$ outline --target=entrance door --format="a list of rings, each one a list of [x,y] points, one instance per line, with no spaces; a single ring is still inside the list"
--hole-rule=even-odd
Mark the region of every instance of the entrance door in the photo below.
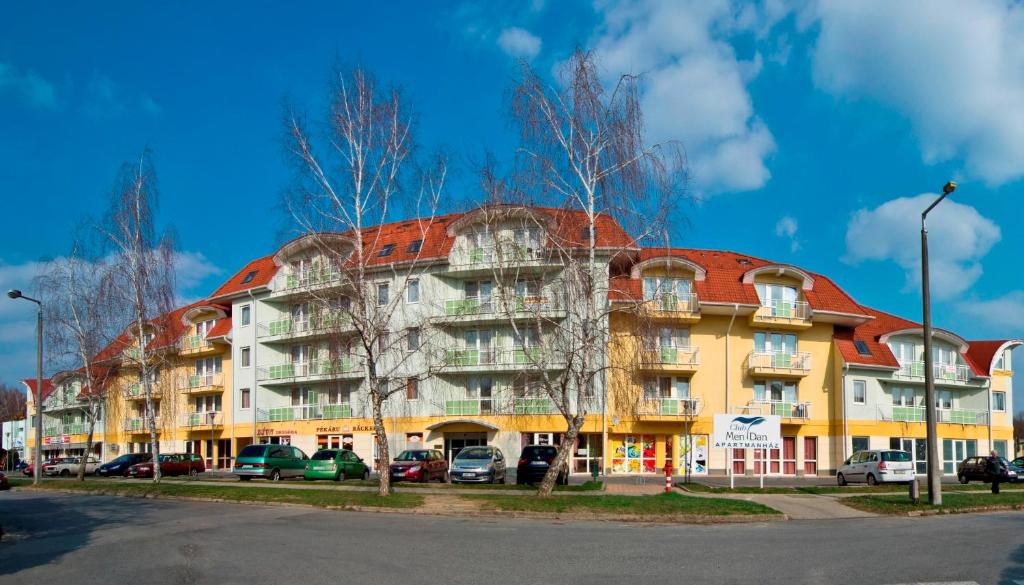
[[[969,457],[976,455],[976,440],[959,440],[943,439],[942,447],[943,465],[943,473],[949,475],[954,474],[958,463]]]
[[[463,448],[475,446],[483,446],[487,445],[487,438],[486,433],[459,433],[455,434],[445,433],[445,455],[450,465],[453,460]]]
[[[767,458],[767,462],[765,462],[765,450],[761,449],[754,449],[754,475],[760,475],[763,473],[766,475],[781,475],[781,449],[768,449]]]

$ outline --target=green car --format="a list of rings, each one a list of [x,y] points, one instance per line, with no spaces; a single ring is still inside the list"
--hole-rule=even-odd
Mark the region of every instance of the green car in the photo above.
[[[247,481],[255,477],[267,478],[273,481],[277,481],[283,478],[303,476],[308,460],[307,456],[298,448],[286,445],[266,444],[257,444],[247,446],[240,452],[235,462],[233,473],[239,476],[240,480]]]
[[[369,476],[369,468],[356,454],[351,451],[343,449],[324,449],[315,453],[305,466],[304,478],[308,480],[323,479],[330,479],[336,481],[341,481],[348,479],[360,478],[366,480]]]

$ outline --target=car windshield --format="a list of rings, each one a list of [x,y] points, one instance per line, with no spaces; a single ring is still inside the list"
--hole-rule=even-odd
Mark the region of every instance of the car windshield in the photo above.
[[[412,451],[404,451],[394,460],[399,461],[426,461],[428,458],[428,451],[422,450],[416,450]]]
[[[332,450],[322,450],[315,453],[311,458],[313,460],[330,460],[335,458],[337,452]]]
[[[521,456],[522,458],[530,460],[542,460],[553,459],[557,453],[556,447],[546,446],[540,447],[528,447],[523,450]]]
[[[460,460],[487,460],[491,459],[491,451],[486,448],[465,448],[460,451],[456,458]]]
[[[246,447],[239,453],[238,457],[262,457],[266,449],[266,445],[250,445]]]
[[[909,453],[902,451],[886,451],[882,452],[882,461],[895,462],[911,462],[912,460],[911,456]]]
[[[112,461],[109,463],[113,464],[117,464],[129,462],[131,460],[131,456],[129,455],[123,455],[116,458]]]
[[[159,456],[159,460],[161,463],[171,461],[172,456],[170,455],[163,455],[163,454]]]

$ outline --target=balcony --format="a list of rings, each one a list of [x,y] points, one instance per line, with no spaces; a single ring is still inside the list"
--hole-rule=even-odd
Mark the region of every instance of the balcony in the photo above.
[[[219,428],[223,427],[223,413],[218,411],[207,411],[203,412],[192,412],[182,415],[180,422],[181,426],[188,429],[202,428],[209,429]]]
[[[670,293],[661,295],[646,301],[644,307],[651,318],[657,320],[668,320],[680,323],[694,323],[700,320],[699,300],[696,294],[679,294]]]
[[[812,362],[810,353],[762,352],[754,351],[749,354],[747,362],[749,373],[753,376],[799,377],[807,376],[811,370]]]
[[[141,359],[141,349],[138,347],[127,347],[122,352],[122,357],[127,360],[137,362]]]
[[[701,404],[699,398],[647,398],[638,405],[638,414],[642,416],[696,417],[700,412]]]
[[[559,369],[563,365],[561,360],[553,359],[552,355],[544,356],[539,348],[525,348],[505,349],[487,348],[483,349],[457,348],[444,350],[438,360],[439,364],[438,369],[445,371],[451,370],[477,372],[496,371],[521,371],[525,369],[543,366],[548,369]]]
[[[640,357],[640,369],[646,371],[664,372],[668,373],[677,372],[685,373],[696,371],[700,363],[699,354],[699,348],[687,346],[681,347],[662,347],[651,350],[644,350]]]
[[[537,295],[516,295],[508,297],[496,296],[476,298],[460,298],[446,299],[443,304],[444,316],[435,318],[437,322],[460,323],[464,322],[483,323],[489,322],[496,323],[512,319],[527,319],[541,317],[545,319],[561,319],[567,315],[563,303],[563,297],[556,291],[547,291]]]
[[[967,384],[973,377],[970,367],[963,364],[944,364],[936,363],[932,365],[935,384]],[[925,365],[923,361],[901,363],[899,369],[894,373],[894,377],[902,380],[924,382],[925,376]]]
[[[179,355],[198,356],[217,352],[221,350],[202,335],[190,335],[181,338],[178,342]]]
[[[125,420],[123,429],[129,433],[141,433],[150,431],[146,417],[133,417]],[[158,415],[155,419],[155,424],[158,431],[161,424],[161,419]]]
[[[299,420],[313,420],[336,419],[355,418],[354,410],[348,402],[341,404],[316,404],[280,407],[265,409],[258,409],[257,417],[260,422],[283,422]]]
[[[179,380],[179,389],[188,394],[218,393],[223,392],[223,374],[217,373],[215,374],[196,374],[184,377]]]
[[[979,409],[943,409],[936,409],[938,423],[969,425],[989,425],[988,411]],[[926,408],[921,406],[880,405],[878,409],[878,420],[897,422],[920,423],[926,423]]]
[[[129,385],[125,389],[124,394],[125,400],[144,400],[145,398],[141,383],[134,383]],[[159,399],[161,395],[159,388],[155,385],[151,385],[151,398],[155,399]]]
[[[301,273],[279,274],[273,279],[272,291],[269,296],[270,299],[281,299],[296,296],[300,296],[311,291],[316,290],[337,287],[342,284],[341,273],[332,268],[315,268]]]
[[[469,416],[490,415],[497,414],[495,407],[495,400],[492,398],[464,398],[466,399],[450,400],[445,401],[445,416]]]
[[[509,243],[504,245],[478,246],[473,246],[455,256],[445,275],[460,277],[477,276],[500,273],[504,270],[515,270],[517,274],[522,273],[532,268],[543,268],[549,264],[548,255],[542,246],[534,244],[528,246],[523,244]]]
[[[778,416],[784,419],[807,420],[811,419],[811,403],[807,402],[764,400],[754,400],[747,404],[753,409],[758,409],[761,414]]]
[[[775,328],[797,330],[809,329],[812,325],[811,317],[812,312],[808,303],[800,301],[792,301],[774,300],[767,303],[763,303],[750,317],[751,324],[760,326],[769,325]]]
[[[513,399],[512,408],[512,413],[516,415],[539,415],[558,414],[559,412],[550,398],[532,397],[517,397]]]
[[[84,422],[68,423],[46,427],[43,428],[43,437],[53,437],[66,435],[87,434],[89,429],[88,423]],[[102,423],[97,423],[93,433],[103,432]]]
[[[353,357],[344,357],[332,360],[314,360],[307,362],[290,362],[258,368],[258,379],[265,384],[286,384],[299,382],[349,378],[362,375],[362,369]]]
[[[351,320],[346,314],[340,313],[338,314],[326,314],[318,317],[303,319],[295,319],[287,318],[261,323],[257,326],[257,335],[260,340],[265,342],[284,341],[292,341],[307,338],[323,337],[332,334],[352,331]]]

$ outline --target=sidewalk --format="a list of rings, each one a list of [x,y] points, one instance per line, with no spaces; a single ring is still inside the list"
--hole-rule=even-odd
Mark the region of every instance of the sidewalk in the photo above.
[[[838,499],[827,495],[793,494],[706,493],[690,492],[676,487],[682,493],[696,497],[735,499],[748,501],[764,505],[775,509],[783,513],[791,520],[814,520],[860,518],[866,518],[878,516],[873,513],[857,510],[841,504]]]

